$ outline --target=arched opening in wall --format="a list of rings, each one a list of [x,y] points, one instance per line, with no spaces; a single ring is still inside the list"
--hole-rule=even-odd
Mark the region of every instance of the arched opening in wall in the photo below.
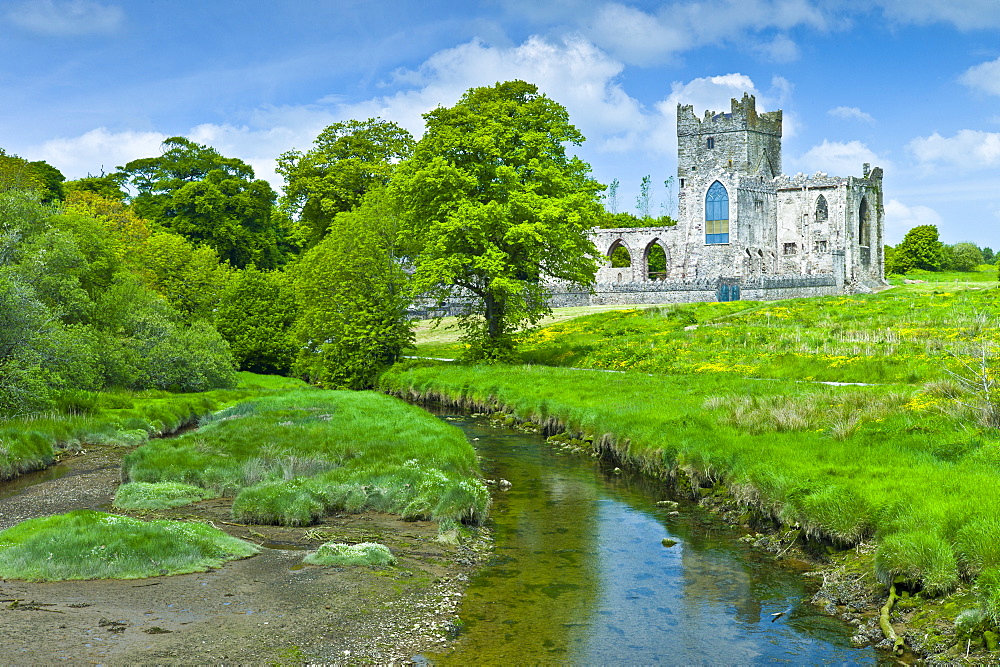
[[[620,239],[613,243],[608,252],[608,256],[610,259],[612,268],[627,268],[631,266],[631,256],[627,248]]]
[[[667,276],[667,254],[663,246],[660,244],[659,239],[654,239],[646,248],[645,253],[647,272],[647,278],[650,280],[665,280]]]
[[[827,221],[829,216],[828,209],[828,204],[825,196],[821,194],[817,199],[816,203],[815,218],[816,222]]]
[[[715,181],[707,191],[705,202],[705,244],[729,244],[729,200],[727,190],[719,181]]]
[[[870,215],[867,198],[862,198],[859,210],[859,226],[858,241],[860,246],[866,247],[870,245]]]

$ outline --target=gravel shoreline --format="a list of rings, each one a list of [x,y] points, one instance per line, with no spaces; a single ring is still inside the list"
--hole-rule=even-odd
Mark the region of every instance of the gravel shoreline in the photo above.
[[[263,545],[261,554],[209,572],[141,580],[34,583],[0,580],[0,619],[5,631],[0,647],[0,663],[88,663],[117,664],[144,662],[161,664],[237,662],[295,664],[299,662],[409,664],[418,654],[447,652],[461,598],[470,577],[492,547],[488,530],[479,529],[461,546],[438,542],[436,524],[422,521],[405,522],[394,516],[376,513],[335,515],[312,527],[240,526],[229,519],[230,499],[217,499],[165,512],[131,514],[142,517],[209,521],[233,535]],[[125,448],[97,448],[65,460],[66,475],[20,489],[16,494],[0,499],[0,530],[30,518],[85,508],[107,510],[119,481],[119,464]],[[323,568],[300,565],[303,554],[329,539],[348,542],[377,541],[389,547],[399,560],[392,568]]]

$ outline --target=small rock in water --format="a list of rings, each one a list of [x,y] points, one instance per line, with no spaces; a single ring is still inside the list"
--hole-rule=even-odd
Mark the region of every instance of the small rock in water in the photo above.
[[[620,468],[616,467],[613,471],[614,474],[622,474],[622,470]]]
[[[656,501],[656,505],[660,507],[667,507],[675,509],[679,506],[679,502],[668,500]]]
[[[669,548],[675,546],[678,542],[669,538],[664,538],[661,540],[661,544],[665,547]]]
[[[500,479],[498,482],[498,487],[502,490],[507,490],[512,487],[512,483],[505,479]]]

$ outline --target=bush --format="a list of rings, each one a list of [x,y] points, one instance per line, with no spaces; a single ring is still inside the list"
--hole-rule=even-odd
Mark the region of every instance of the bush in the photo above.
[[[354,565],[385,566],[394,564],[396,559],[388,548],[380,544],[367,542],[354,545],[333,542],[329,542],[322,545],[317,551],[311,552],[303,559],[303,563],[326,566],[350,566]]]

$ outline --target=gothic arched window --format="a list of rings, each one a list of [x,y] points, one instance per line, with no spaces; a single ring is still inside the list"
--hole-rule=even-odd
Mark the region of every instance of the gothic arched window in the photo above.
[[[818,221],[824,221],[828,220],[828,204],[826,199],[823,195],[819,195],[816,203],[815,220]]]
[[[862,199],[859,209],[859,228],[858,241],[860,246],[870,246],[870,214],[866,197]]]
[[[729,244],[729,201],[728,194],[724,186],[716,180],[707,191],[705,203],[705,244]]]

